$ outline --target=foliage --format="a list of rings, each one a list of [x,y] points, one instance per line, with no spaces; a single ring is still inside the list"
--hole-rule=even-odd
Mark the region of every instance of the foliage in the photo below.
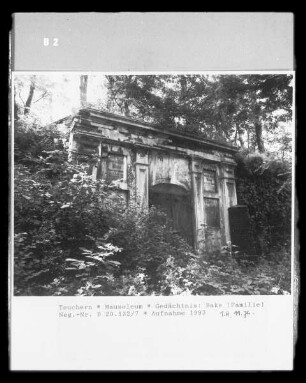
[[[290,135],[288,130],[292,116],[292,99],[293,95],[292,76],[284,74],[238,75],[124,75],[91,76],[70,74],[71,75],[15,75],[14,80],[15,94],[14,103],[15,119],[19,119],[31,114],[42,120],[50,122],[57,118],[51,115],[58,110],[62,110],[60,118],[71,114],[73,109],[84,106],[93,105],[98,108],[104,107],[109,111],[155,123],[166,129],[177,129],[189,133],[196,133],[212,139],[226,140],[245,148],[262,152],[274,146],[276,141],[286,152],[290,143]],[[94,101],[89,95],[94,92]],[[67,105],[67,112],[62,105]],[[101,86],[104,80],[105,86]]]
[[[204,259],[195,257],[191,257],[186,267],[178,267],[173,257],[169,257],[161,266],[163,273],[159,286],[155,293],[159,295],[266,295],[290,294],[291,289],[290,256],[287,252],[280,256],[278,262],[274,261],[261,260],[257,265],[252,264],[246,265],[239,264],[236,259],[227,254],[221,253],[215,255]]]
[[[16,284],[26,285],[28,274],[32,279],[33,273],[40,271],[39,280],[44,281],[59,275],[64,271],[64,258],[81,256],[80,247],[86,247],[93,248],[99,235],[106,229],[103,217],[103,213],[99,207],[101,196],[93,188],[99,189],[99,185],[94,185],[84,173],[76,173],[77,169],[72,165],[63,166],[61,154],[55,151],[41,159],[42,164],[36,165],[36,172],[32,173],[23,165],[16,165],[15,170],[15,233],[16,237],[15,244],[15,264],[18,265],[15,271],[15,280]]]
[[[120,247],[123,248],[122,255],[122,269],[135,270],[139,267],[145,270],[150,282],[155,284],[160,276],[160,271],[159,266],[171,255],[175,256],[176,261],[178,265],[184,265],[187,263],[191,249],[178,235],[172,232],[171,225],[165,213],[159,210],[154,206],[147,210],[140,209],[136,204],[131,203],[128,208],[118,215],[112,215],[112,220],[111,225],[116,228],[109,233],[108,240]]]
[[[252,222],[258,253],[264,255],[268,255],[271,251],[280,249],[284,246],[290,250],[291,222],[291,164],[285,161],[276,160],[260,153],[240,153],[237,157],[237,161],[238,165],[236,170],[237,182],[237,190],[238,204],[247,205]]]
[[[288,251],[282,258],[281,262],[262,260],[256,265],[252,264],[248,266],[240,265],[235,259],[223,254],[208,261],[209,265],[203,279],[205,283],[196,290],[197,293],[203,295],[218,294],[249,295],[261,295],[286,294],[290,293],[291,289],[290,258]],[[209,286],[213,286],[216,290],[212,292]]]
[[[29,285],[28,279],[39,286],[62,273],[64,269],[64,258],[75,257],[81,253],[79,247],[94,246],[96,239],[104,227],[103,213],[100,208],[100,204],[103,194],[96,191],[101,189],[101,185],[93,182],[86,172],[88,165],[84,164],[73,164],[68,161],[68,155],[64,148],[65,138],[59,140],[60,134],[55,129],[30,127],[21,124],[16,127],[15,144],[15,206],[15,265],[15,284],[20,290]]]
[[[153,207],[146,212],[135,204],[130,204],[128,208],[109,186],[100,181],[93,181],[88,172],[90,168],[90,157],[84,162],[79,157],[79,163],[70,162],[62,140],[56,137],[61,134],[53,128],[28,128],[21,125],[17,127],[15,159],[15,278],[16,294],[46,294],[46,290],[50,293],[80,293],[83,289],[86,293],[113,294],[110,281],[114,279],[113,290],[121,280],[138,278],[140,268],[146,275],[148,286],[154,289],[160,278],[159,265],[170,256],[175,255],[178,264],[186,264],[190,250],[189,246],[172,231],[166,215]]]
[[[15,91],[14,104],[14,108],[15,120],[18,121],[20,117],[31,115],[33,116],[32,110],[34,105],[39,102],[42,103],[50,103],[52,96],[52,89],[54,84],[48,77],[44,76],[32,75],[19,75],[14,77],[14,85]]]
[[[20,112],[15,123],[15,199],[14,278],[16,295],[171,295],[178,294],[207,295],[230,294],[284,294],[290,291],[290,258],[288,252],[290,229],[291,204],[290,163],[267,155],[241,152],[238,158],[237,181],[239,203],[248,205],[255,231],[258,248],[265,257],[256,265],[239,264],[233,244],[224,249],[226,253],[203,258],[192,253],[191,249],[171,228],[171,224],[164,213],[153,207],[147,210],[140,209],[135,202],[126,206],[111,186],[101,181],[93,181],[89,173],[94,157],[78,157],[78,162],[69,162],[67,150],[67,137],[53,126],[42,127],[39,120],[29,112],[25,115]],[[184,84],[184,78],[171,77],[172,85],[167,84],[167,76],[149,79],[145,76],[138,85],[147,91],[149,101],[152,93],[153,106],[148,105],[154,118],[162,118],[170,127],[174,120],[177,129],[184,129],[186,124],[197,129],[198,118],[204,118],[199,127],[209,133],[222,135],[226,130],[221,118],[219,125],[214,125],[220,116],[215,114],[226,99],[226,92],[215,110],[211,107],[213,98],[200,101],[194,95],[202,90],[216,91],[215,86],[207,77],[203,83],[191,75]],[[162,83],[167,95],[161,97],[155,81]],[[178,102],[176,90],[177,85],[186,91],[185,95],[181,92]],[[239,118],[233,113],[228,110],[230,118]],[[140,101],[134,108],[144,108]]]
[[[281,122],[290,122],[292,113],[291,109],[292,99],[292,76],[282,75],[220,75],[216,76],[206,75],[148,75],[144,76],[134,75],[127,76],[107,76],[108,100],[107,108],[111,111],[118,112],[130,117],[141,118],[158,124],[165,129],[178,129],[186,132],[200,134],[210,138],[222,140],[229,140],[235,143],[239,142],[244,149],[246,139],[249,148],[256,149],[264,153],[264,133],[273,131],[280,126]]]

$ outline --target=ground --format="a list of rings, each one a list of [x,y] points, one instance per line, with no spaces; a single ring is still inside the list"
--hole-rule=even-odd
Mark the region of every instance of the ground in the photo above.
[[[291,290],[291,275],[290,258],[288,254],[282,254],[281,260],[278,260],[274,253],[269,260],[261,257],[258,262],[254,264],[250,263],[244,264],[225,254],[217,256],[213,256],[206,261],[202,261],[204,273],[203,277],[204,283],[196,289],[196,293],[200,295],[221,295],[225,294],[242,295],[264,295],[289,294]]]

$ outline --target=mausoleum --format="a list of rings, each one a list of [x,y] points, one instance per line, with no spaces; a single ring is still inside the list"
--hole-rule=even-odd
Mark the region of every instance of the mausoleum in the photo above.
[[[163,208],[173,221],[174,229],[197,251],[213,252],[218,250],[230,240],[230,234],[228,208],[237,204],[234,170],[235,166],[234,154],[238,149],[228,144],[206,139],[178,131],[166,130],[162,127],[91,108],[86,108],[80,110],[72,119],[70,127],[70,156],[85,155],[95,155],[96,160],[93,169],[93,177],[103,179],[116,185],[118,193],[122,194],[128,204],[131,200],[138,201],[144,208],[153,205]]]

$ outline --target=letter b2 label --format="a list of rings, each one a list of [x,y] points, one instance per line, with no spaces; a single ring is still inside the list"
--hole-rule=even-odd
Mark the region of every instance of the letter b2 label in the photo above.
[[[51,38],[51,39],[47,37],[44,37],[43,40],[43,45],[46,46],[52,46],[56,47],[59,46],[59,39],[57,38]]]

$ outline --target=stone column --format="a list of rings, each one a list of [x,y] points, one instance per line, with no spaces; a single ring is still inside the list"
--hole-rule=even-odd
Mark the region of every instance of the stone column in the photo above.
[[[136,155],[136,160],[135,164],[136,172],[136,201],[139,202],[140,206],[146,208],[148,207],[149,203],[148,187],[149,167],[148,158],[148,154],[139,152],[137,152]]]
[[[107,165],[109,149],[108,145],[102,143],[101,141],[99,148],[100,166],[99,173],[100,171],[100,176],[103,181],[106,181],[107,179]]]
[[[92,171],[92,179],[96,182],[99,176],[101,164],[101,159],[102,151],[101,147],[102,147],[101,141],[98,146],[98,153],[96,162],[93,166]]]
[[[191,177],[192,193],[193,215],[193,231],[194,247],[195,251],[203,251],[205,247],[205,238],[204,217],[203,194],[203,177],[201,165],[194,160],[194,158],[191,158]]]
[[[220,177],[222,188],[222,197],[224,209],[223,208],[224,220],[225,236],[226,242],[231,241],[230,233],[229,220],[229,216],[228,209],[229,207],[237,205],[237,201],[236,188],[234,173],[234,167],[230,166],[226,164],[222,164],[220,168],[221,172]]]
[[[73,133],[70,133],[69,140],[69,153],[68,157],[69,161],[70,161],[74,160],[77,156],[76,153],[78,152],[79,146],[78,140],[77,137],[78,137],[77,134]]]

